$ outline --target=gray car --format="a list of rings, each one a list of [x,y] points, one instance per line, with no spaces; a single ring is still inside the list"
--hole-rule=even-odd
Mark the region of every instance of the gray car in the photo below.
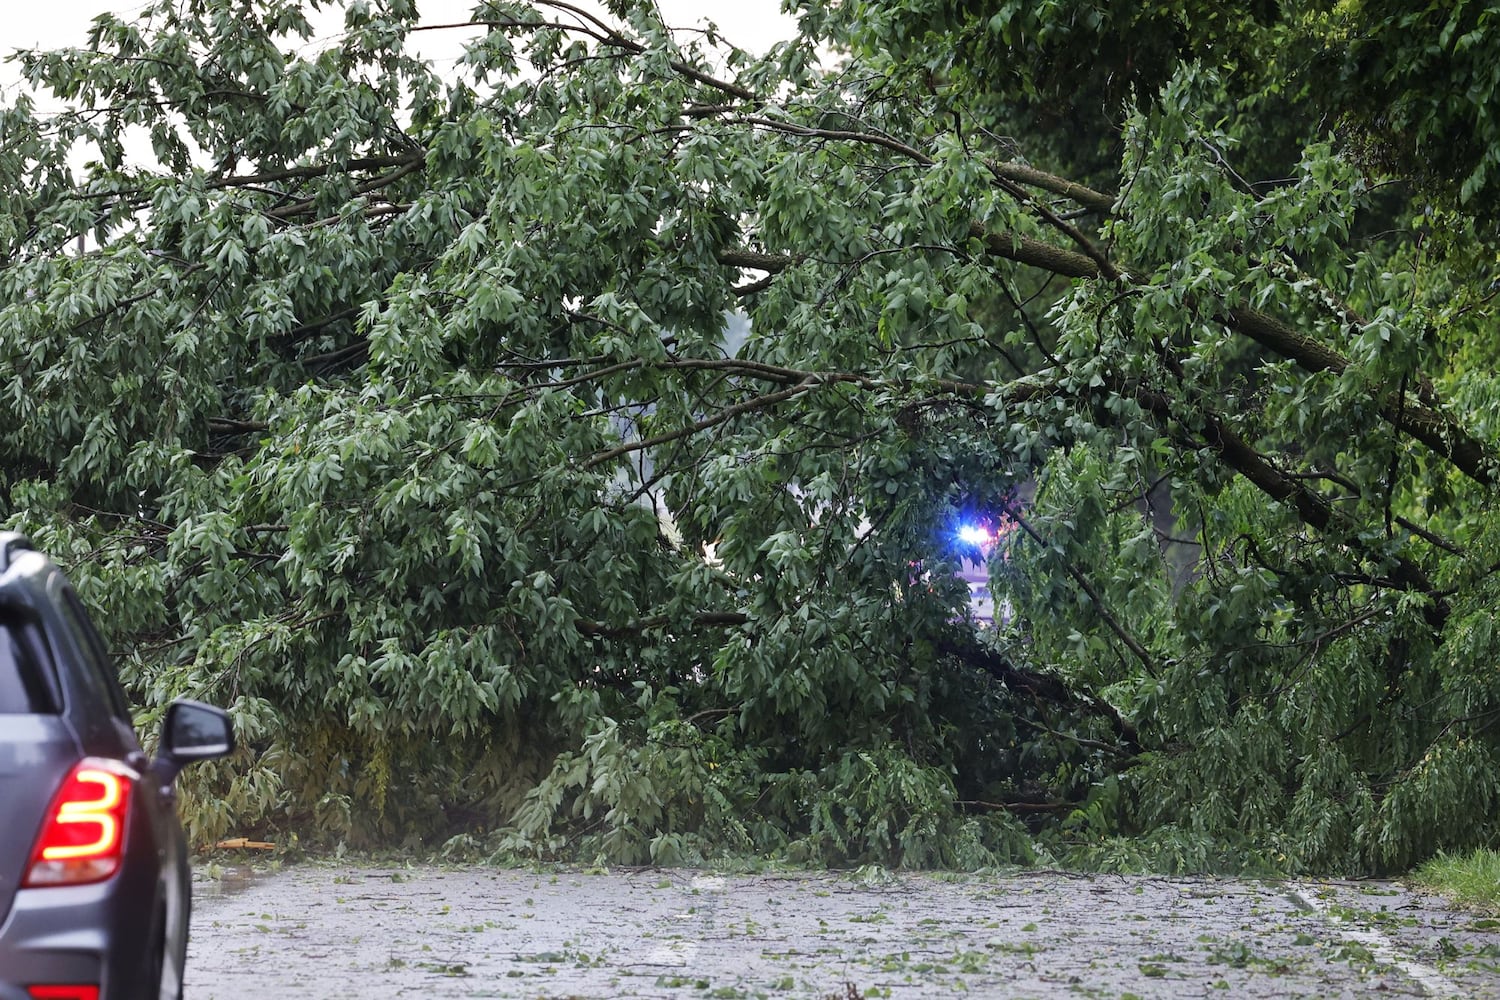
[[[156,759],[142,753],[116,673],[78,597],[60,569],[17,533],[0,531],[0,1000],[175,1000],[180,997],[190,909],[190,877],[185,839],[176,815],[172,781],[185,763],[226,755],[234,748],[229,717],[217,708],[182,699],[169,706]]]

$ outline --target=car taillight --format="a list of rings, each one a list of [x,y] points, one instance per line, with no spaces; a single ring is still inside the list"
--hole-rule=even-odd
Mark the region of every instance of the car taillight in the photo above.
[[[46,984],[44,985],[34,985],[27,987],[28,995],[33,1000],[99,1000],[99,989],[98,985],[72,984]]]
[[[101,881],[110,877],[118,870],[123,854],[124,836],[132,786],[139,776],[121,763],[107,759],[87,758],[77,764],[54,796],[32,854],[22,887],[73,885]],[[46,994],[71,998],[75,994]]]

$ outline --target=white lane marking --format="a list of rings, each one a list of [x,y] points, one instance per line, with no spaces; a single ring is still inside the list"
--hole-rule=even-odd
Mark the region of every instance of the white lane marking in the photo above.
[[[1395,967],[1419,984],[1429,995],[1437,997],[1464,997],[1466,992],[1436,969],[1402,953],[1390,938],[1377,930],[1352,927],[1345,918],[1332,912],[1318,896],[1319,885],[1289,882],[1284,885],[1292,896],[1336,926],[1338,933],[1345,939],[1367,947],[1378,962]]]
[[[645,956],[643,963],[647,965],[685,968],[696,956],[701,939],[713,924],[713,912],[718,902],[709,895],[723,888],[725,884],[724,876],[700,875],[692,878],[687,887],[701,894],[705,902],[673,915],[674,920],[698,923],[693,933],[686,937],[662,943]]]

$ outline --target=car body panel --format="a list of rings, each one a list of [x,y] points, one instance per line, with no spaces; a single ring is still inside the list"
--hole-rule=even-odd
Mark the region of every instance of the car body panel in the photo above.
[[[60,716],[8,714],[0,717],[0,816],[6,817],[6,833],[0,837],[0,923],[8,915],[29,861],[34,840],[53,795],[80,756],[76,740]]]

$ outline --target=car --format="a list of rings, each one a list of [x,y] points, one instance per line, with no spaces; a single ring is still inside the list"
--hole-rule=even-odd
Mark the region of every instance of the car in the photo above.
[[[155,759],[143,753],[115,670],[82,603],[60,568],[17,532],[0,532],[0,1000],[177,1000],[181,997],[191,899],[187,843],[175,809],[174,778],[187,763],[228,755],[234,748],[233,727],[225,711],[184,698],[168,706]]]

